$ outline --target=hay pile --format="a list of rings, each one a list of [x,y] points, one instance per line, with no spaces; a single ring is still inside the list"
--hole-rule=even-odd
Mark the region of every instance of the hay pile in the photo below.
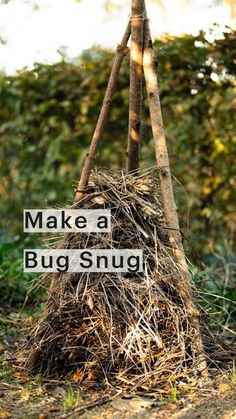
[[[77,373],[84,379],[93,376],[97,381],[105,379],[113,385],[124,387],[149,389],[186,375],[193,366],[193,358],[191,352],[191,340],[195,333],[188,322],[187,311],[177,289],[179,274],[168,247],[167,230],[159,197],[157,174],[153,172],[139,177],[125,176],[121,173],[97,172],[92,173],[89,192],[79,204],[74,204],[71,208],[88,208],[93,209],[110,208],[112,212],[112,233],[90,233],[70,234],[60,242],[59,247],[68,249],[101,248],[140,248],[144,251],[145,270],[143,274],[60,273],[49,296],[44,316],[37,325],[30,337],[29,345],[31,349],[30,362],[33,370],[46,375],[60,376],[67,373]]]

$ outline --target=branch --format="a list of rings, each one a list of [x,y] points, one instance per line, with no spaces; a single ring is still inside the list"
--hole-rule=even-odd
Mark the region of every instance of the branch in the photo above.
[[[142,94],[142,73],[143,51],[143,23],[144,19],[143,8],[143,0],[132,0],[131,27],[131,42],[130,65],[130,93],[129,116],[128,142],[127,155],[127,171],[137,171],[139,167],[140,141],[141,116]]]
[[[164,130],[157,77],[157,59],[153,49],[148,20],[145,18],[144,31],[144,52],[143,61],[144,75],[146,83],[151,121],[154,143],[157,165],[159,172],[160,186],[161,190],[164,213],[168,226],[169,240],[173,250],[174,257],[179,269],[180,275],[179,281],[176,285],[187,308],[188,320],[195,330],[196,334],[192,339],[192,356],[195,357],[198,364],[198,369],[202,374],[207,374],[207,369],[199,325],[199,314],[193,293],[191,281],[191,276],[188,267],[183,246],[173,188],[167,147]]]
[[[117,49],[117,53],[114,61],[109,80],[103,103],[97,123],[93,136],[91,143],[90,148],[85,160],[81,173],[78,190],[76,191],[75,200],[76,202],[83,198],[89,179],[92,166],[97,154],[98,147],[102,137],[104,130],[105,125],[110,109],[114,93],[119,72],[124,57],[128,52],[127,45],[130,35],[131,30],[131,26],[130,22],[129,22],[123,38],[120,45],[118,45]]]

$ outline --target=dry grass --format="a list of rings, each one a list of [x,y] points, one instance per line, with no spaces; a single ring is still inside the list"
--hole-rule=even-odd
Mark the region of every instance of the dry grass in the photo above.
[[[30,337],[30,363],[34,371],[49,375],[61,376],[66,373],[77,372],[81,378],[92,377],[97,381],[104,380],[119,387],[150,389],[185,376],[194,370],[194,356],[191,350],[191,343],[195,333],[188,320],[188,312],[178,291],[179,271],[173,260],[168,244],[167,230],[160,201],[156,171],[139,177],[125,176],[121,173],[97,172],[92,173],[92,180],[85,198],[78,204],[74,204],[72,208],[110,208],[112,212],[112,233],[87,233],[66,235],[57,245],[62,248],[138,248],[143,249],[145,265],[144,274],[62,273],[57,277],[57,284],[49,294],[44,316],[35,327]]]

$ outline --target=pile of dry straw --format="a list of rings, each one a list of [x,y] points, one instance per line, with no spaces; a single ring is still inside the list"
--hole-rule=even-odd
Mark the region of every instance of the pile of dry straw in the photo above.
[[[91,177],[89,192],[79,204],[74,204],[72,208],[89,208],[94,209],[109,208],[112,212],[112,233],[92,233],[72,234],[62,239],[59,248],[138,248],[143,249],[145,265],[144,274],[60,273],[49,295],[44,316],[37,325],[30,337],[29,345],[31,349],[30,362],[34,370],[45,375],[60,376],[64,374],[77,372],[83,378],[94,376],[97,381],[104,380],[113,385],[124,387],[148,389],[185,376],[193,366],[191,350],[191,342],[194,332],[188,322],[187,311],[179,294],[177,285],[179,274],[168,247],[168,234],[159,197],[157,173],[153,172],[137,177],[115,173],[94,171]]]

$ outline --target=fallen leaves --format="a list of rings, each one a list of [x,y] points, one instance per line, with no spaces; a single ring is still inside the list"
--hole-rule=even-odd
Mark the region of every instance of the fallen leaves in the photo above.
[[[75,383],[81,383],[83,380],[83,383],[84,387],[88,388],[92,388],[95,384],[98,377],[98,375],[96,371],[90,370],[85,374],[83,371],[79,370],[77,370],[72,376],[72,381]]]
[[[77,372],[73,374],[72,379],[73,382],[75,383],[79,383],[83,380],[84,376],[84,372],[80,371],[77,371]]]
[[[0,413],[0,419],[7,419],[12,417],[12,415],[7,411],[3,411],[1,412]]]
[[[176,404],[174,403],[168,403],[164,405],[163,405],[161,409],[162,410],[166,411],[170,411],[176,409]]]
[[[27,381],[29,378],[28,374],[26,373],[28,372],[22,371],[12,371],[12,375],[14,378],[15,379],[22,381]]]
[[[226,392],[231,390],[231,386],[229,384],[225,383],[221,383],[220,385],[219,383],[218,390],[223,393],[224,392]]]

